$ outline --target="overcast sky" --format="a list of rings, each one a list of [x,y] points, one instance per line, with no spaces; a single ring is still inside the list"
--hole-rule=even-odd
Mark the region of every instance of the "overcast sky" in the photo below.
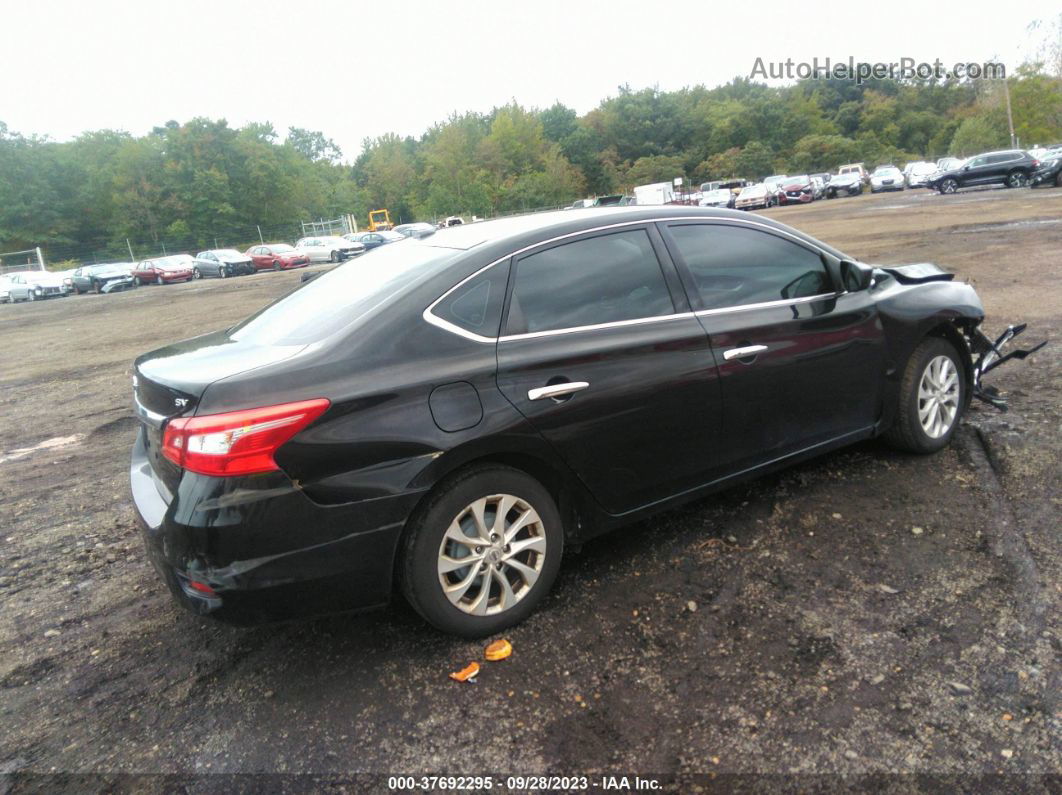
[[[750,73],[757,56],[769,61],[854,58],[864,61],[980,61],[997,58],[1013,71],[1041,35],[1025,30],[1032,20],[1058,18],[1058,0],[1010,0],[1006,4],[926,2],[795,2],[643,1],[417,2],[279,2],[111,0],[0,0],[0,30],[5,31],[0,70],[0,119],[12,130],[66,140],[86,130],[112,128],[142,134],[172,118],[182,122],[196,116],[224,118],[233,126],[268,120],[283,134],[290,125],[322,131],[340,145],[348,161],[357,156],[364,138],[391,131],[416,136],[454,111],[487,111],[514,98],[523,105],[545,107],[558,99],[583,114],[622,85],[671,89],[702,83],[711,87]]]

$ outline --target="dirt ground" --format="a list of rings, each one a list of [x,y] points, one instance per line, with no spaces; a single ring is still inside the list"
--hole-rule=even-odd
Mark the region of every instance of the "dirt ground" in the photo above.
[[[239,630],[194,617],[177,607],[144,558],[128,493],[127,462],[135,427],[130,405],[130,363],[139,352],[230,324],[297,284],[300,273],[268,274],[0,307],[0,716],[0,791],[193,788],[247,781],[204,774],[315,774],[324,778],[260,778],[250,788],[315,787],[331,777],[347,777],[346,791],[386,790],[383,774],[560,774],[588,776],[646,774],[659,777],[662,788],[687,792],[740,783],[756,789],[767,775],[812,788],[874,776],[901,789],[992,780],[1008,791],[1058,791],[1062,766],[1062,551],[1059,544],[1062,446],[1062,344],[1053,343],[1026,363],[1007,365],[989,378],[1012,399],[1009,414],[975,405],[950,448],[927,459],[894,453],[878,442],[861,444],[608,536],[567,557],[554,592],[537,615],[508,634],[516,652],[507,662],[487,664],[476,684],[456,684],[446,674],[482,657],[482,645],[444,637],[428,628],[400,601],[385,611]],[[920,191],[828,201],[767,212],[870,263],[936,262],[978,286],[993,333],[1011,322],[1028,321],[1027,345],[1062,331],[1062,190],[986,190],[946,197]],[[124,778],[121,774],[172,774],[173,778]]]

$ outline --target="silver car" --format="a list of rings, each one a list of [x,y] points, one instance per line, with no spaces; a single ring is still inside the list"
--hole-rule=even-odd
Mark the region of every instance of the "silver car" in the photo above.
[[[197,253],[193,263],[193,279],[198,279],[209,276],[223,278],[236,275],[256,273],[252,259],[247,255],[233,249],[215,249]]]
[[[24,271],[6,274],[0,281],[0,300],[13,303],[20,301],[29,301],[42,300],[46,298],[66,296],[68,291],[61,277],[45,271]]]
[[[295,248],[309,257],[311,263],[322,262],[331,262],[336,263],[365,252],[365,247],[361,244],[336,236],[303,237],[296,243]]]

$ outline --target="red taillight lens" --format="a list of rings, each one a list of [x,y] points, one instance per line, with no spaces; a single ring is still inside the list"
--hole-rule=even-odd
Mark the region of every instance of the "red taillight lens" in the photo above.
[[[165,457],[180,467],[204,475],[228,476],[252,474],[279,470],[274,457],[276,450],[319,417],[330,405],[330,401],[323,398],[213,415],[171,419],[164,431],[162,452]]]

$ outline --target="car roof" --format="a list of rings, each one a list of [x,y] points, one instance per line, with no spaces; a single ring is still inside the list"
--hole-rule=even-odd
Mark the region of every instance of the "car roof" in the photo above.
[[[553,231],[562,234],[597,228],[603,225],[639,221],[649,221],[673,217],[735,217],[733,213],[678,205],[629,205],[588,208],[577,214],[561,210],[519,215],[443,228],[423,240],[425,244],[438,247],[466,250],[488,243],[500,242]]]

